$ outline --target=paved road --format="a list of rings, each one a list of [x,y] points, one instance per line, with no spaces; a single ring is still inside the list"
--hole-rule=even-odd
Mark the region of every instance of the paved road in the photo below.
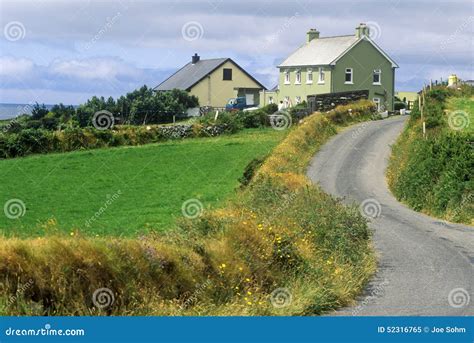
[[[344,202],[364,204],[360,209],[368,215],[378,215],[375,219],[371,219],[370,227],[374,230],[374,241],[376,250],[379,256],[379,267],[376,275],[353,307],[339,310],[332,315],[474,315],[474,228],[467,226],[449,223],[415,212],[398,202],[388,189],[384,175],[390,148],[402,130],[407,117],[395,117],[386,120],[369,122],[354,126],[332,138],[314,158],[308,170],[308,176],[315,182],[319,182],[324,190],[339,197],[344,197]]]

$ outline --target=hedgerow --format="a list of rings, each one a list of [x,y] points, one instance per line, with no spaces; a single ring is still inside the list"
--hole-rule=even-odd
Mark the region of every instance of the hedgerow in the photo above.
[[[427,93],[425,97],[424,118],[422,118],[417,102],[411,114],[410,121],[402,134],[392,148],[392,154],[387,172],[389,187],[398,199],[406,203],[417,211],[422,211],[432,215],[456,222],[472,224],[474,216],[474,183],[473,179],[474,165],[474,151],[471,145],[474,140],[473,132],[468,130],[454,130],[448,123],[450,114],[456,109],[446,110],[446,103],[451,97],[472,96],[472,87],[464,87],[459,90],[450,89],[445,87],[437,87]],[[427,130],[424,139],[422,124],[424,120]]]

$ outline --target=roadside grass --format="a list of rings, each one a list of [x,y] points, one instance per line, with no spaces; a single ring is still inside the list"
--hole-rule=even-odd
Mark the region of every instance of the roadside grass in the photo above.
[[[269,128],[265,129],[249,129],[234,135],[225,135],[213,138],[190,139],[138,146],[103,149],[57,154],[40,155],[0,161],[0,202],[3,206],[10,199],[19,199],[27,205],[25,215],[18,219],[8,219],[3,213],[0,217],[0,233],[7,236],[32,237],[63,233],[70,235],[104,236],[108,235],[132,237],[154,230],[168,230],[177,218],[182,217],[182,203],[189,199],[198,199],[203,205],[205,210],[219,205],[232,194],[245,167],[253,158],[266,156],[286,134]],[[86,224],[101,208],[106,206],[106,210]]]
[[[51,315],[315,315],[349,304],[362,289],[377,268],[366,220],[355,206],[349,207],[324,192],[306,177],[306,168],[313,155],[337,130],[331,115],[338,111],[337,118],[345,117],[344,122],[356,122],[370,119],[375,108],[368,100],[352,105],[353,112],[338,108],[328,115],[313,114],[292,130],[262,164],[246,187],[237,191],[224,206],[206,211],[199,218],[179,220],[175,229],[163,233],[149,234],[137,239],[110,237],[53,237],[30,239],[0,238],[0,315],[46,314]],[[108,297],[97,299],[93,295],[103,287],[109,290]],[[97,300],[104,300],[105,306],[97,306]]]
[[[473,178],[474,166],[474,151],[472,147],[474,140],[474,101],[472,95],[472,88],[464,88],[460,90],[446,89],[442,87],[438,87],[428,93],[426,97],[425,121],[427,127],[425,139],[422,133],[422,121],[417,103],[406,128],[392,147],[392,152],[387,171],[387,178],[390,189],[397,198],[415,210],[450,221],[474,225],[474,182]],[[463,111],[458,115],[455,111]]]
[[[469,125],[465,129],[466,132],[474,133],[474,97],[463,96],[461,97],[455,97],[449,98],[447,102],[447,106],[448,110],[453,111],[461,111],[465,112],[468,116],[469,120]]]

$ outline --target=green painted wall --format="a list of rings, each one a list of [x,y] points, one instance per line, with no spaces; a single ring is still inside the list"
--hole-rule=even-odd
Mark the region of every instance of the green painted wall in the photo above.
[[[296,103],[296,97],[299,96],[305,101],[308,95],[316,94],[329,93],[331,88],[330,81],[331,83],[331,69],[327,66],[322,67],[325,74],[325,83],[318,83],[319,75],[319,66],[312,66],[310,67],[286,68],[281,68],[279,74],[279,86],[278,101],[283,100],[288,96],[294,106]],[[308,84],[307,81],[308,68],[312,69],[313,80],[312,84]],[[301,84],[295,84],[296,78],[296,71],[300,69],[301,75]],[[290,75],[290,84],[285,84],[285,70],[288,70]]]
[[[381,98],[381,104],[384,104],[387,110],[393,110],[394,82],[394,72],[391,63],[370,43],[366,41],[361,41],[339,60],[336,63],[332,76],[333,92],[338,92],[367,89],[369,90],[369,99],[377,98]],[[345,84],[345,68],[353,68],[353,84]],[[373,69],[381,69],[381,85],[373,85]]]

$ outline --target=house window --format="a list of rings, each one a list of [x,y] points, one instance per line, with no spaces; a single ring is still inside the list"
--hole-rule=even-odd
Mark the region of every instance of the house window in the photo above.
[[[285,80],[284,83],[286,84],[290,84],[290,74],[289,70],[285,70],[284,75]]]
[[[226,68],[224,68],[223,71],[223,80],[232,80],[232,69]]]
[[[324,84],[325,82],[325,74],[323,70],[323,68],[319,68],[319,76],[318,83],[320,84]]]
[[[380,98],[373,98],[373,101],[376,105],[377,111],[381,110],[380,109]]]
[[[296,70],[295,77],[295,84],[301,84],[301,72],[300,70]]]
[[[345,71],[345,84],[353,84],[353,69],[351,68],[346,68]]]
[[[296,96],[295,99],[296,104],[300,104],[301,102],[301,96]]]
[[[273,98],[271,95],[268,100],[269,104],[273,104],[274,102]]]
[[[290,107],[290,100],[289,96],[285,96],[284,103],[284,107],[286,108]]]
[[[313,78],[312,69],[308,68],[310,69],[307,69],[306,79],[306,83],[308,84],[312,84],[313,82]]]
[[[381,70],[379,69],[377,69],[373,71],[373,84],[376,85],[380,85],[381,83]]]

